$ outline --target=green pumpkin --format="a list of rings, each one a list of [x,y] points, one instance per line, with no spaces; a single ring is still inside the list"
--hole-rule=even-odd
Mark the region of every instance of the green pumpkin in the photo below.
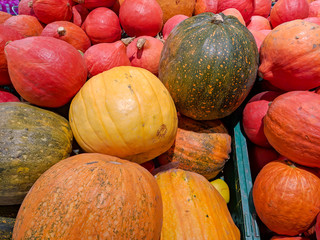
[[[72,145],[73,135],[69,123],[66,119],[55,113],[21,102],[8,102],[4,103],[0,103],[0,111],[1,115],[0,122],[0,205],[8,205],[21,204],[25,196],[34,183],[40,176],[44,172],[53,165],[59,161],[68,157],[72,150]]]
[[[159,70],[159,77],[169,91],[176,105],[177,110],[182,114],[197,120],[210,120],[219,119],[228,116],[237,109],[244,100],[250,91],[255,81],[257,73],[259,58],[258,50],[253,36],[248,29],[233,16],[226,16],[222,13],[218,14],[207,12],[188,18],[175,27],[165,42],[161,56]]]
[[[0,239],[3,240],[11,240],[12,238],[12,234],[15,222],[15,218],[12,218],[0,217]]]

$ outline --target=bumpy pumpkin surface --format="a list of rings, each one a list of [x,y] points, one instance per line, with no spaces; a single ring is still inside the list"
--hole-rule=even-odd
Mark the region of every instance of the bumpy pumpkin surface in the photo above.
[[[183,116],[179,116],[178,121],[178,129],[175,141],[169,150],[161,155],[157,158],[160,163],[164,165],[155,170],[159,171],[164,169],[177,168],[190,171],[195,172],[209,179],[213,179],[223,168],[226,162],[229,158],[229,155],[231,151],[231,137],[223,124],[220,120],[208,121],[196,121]]]
[[[197,120],[211,120],[221,118],[229,115],[241,104],[251,89],[255,80],[258,67],[258,50],[254,38],[247,28],[234,17],[221,14],[215,14],[207,12],[189,18],[180,23],[171,33],[167,39],[164,45],[160,61],[159,72],[159,77],[169,91],[176,105],[178,111],[182,114]]]
[[[120,66],[108,70],[89,79],[73,99],[70,106],[69,120],[75,137],[81,148],[87,152],[97,152],[119,157],[139,163],[143,163],[156,157],[168,150],[173,143],[177,129],[177,113],[172,99],[169,93],[158,78],[150,72],[141,68],[129,66]]]
[[[220,240],[240,240],[240,234],[239,230],[232,219],[224,199],[211,183],[202,176],[196,173],[178,169],[174,169],[159,173],[155,176],[161,192],[163,204],[163,225],[161,235],[161,240],[169,240],[192,239],[205,240],[209,239]]]
[[[70,126],[67,120],[59,115],[47,110],[42,109],[20,102],[7,102],[5,103],[0,103],[0,113],[1,111],[0,125],[0,205],[9,205],[20,204],[32,185],[39,177],[45,171],[54,164],[63,159],[68,157],[72,149],[72,139],[73,137]]]
[[[35,183],[23,202],[19,210],[13,232],[13,239],[67,239],[71,240],[110,239],[124,240],[129,239],[138,240],[142,239],[149,240],[155,240],[160,238],[163,215],[161,194],[154,177],[145,169],[137,164],[107,155],[92,153],[86,153],[73,156],[58,163],[45,172]]]

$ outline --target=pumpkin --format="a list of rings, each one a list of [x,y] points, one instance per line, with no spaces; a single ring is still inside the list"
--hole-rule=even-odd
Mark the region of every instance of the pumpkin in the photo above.
[[[204,12],[208,12],[217,13],[218,4],[218,0],[196,0],[196,2],[194,10],[194,15],[197,15]]]
[[[246,135],[251,142],[262,147],[271,147],[264,133],[263,119],[266,114],[268,110],[270,101],[272,101],[281,94],[280,92],[270,91],[263,92],[265,97],[261,97],[258,101],[250,100],[245,106],[243,110],[242,117],[242,123],[243,129]]]
[[[280,236],[274,236],[269,240],[309,240],[309,238],[301,237],[296,237]]]
[[[258,50],[254,38],[247,28],[234,17],[222,14],[215,14],[207,12],[189,18],[180,23],[171,33],[167,39],[164,45],[160,60],[159,71],[159,77],[169,91],[174,101],[179,112],[188,117],[198,120],[212,120],[222,118],[229,115],[238,108],[250,91],[255,81],[258,65]]]
[[[72,15],[73,13],[72,21],[74,24],[80,27],[81,27],[83,22],[84,22],[86,18],[89,13],[88,9],[87,9],[83,6],[84,5],[78,4],[72,7]]]
[[[309,5],[309,12],[308,17],[320,17],[320,2],[318,1],[313,1],[315,2],[311,2]]]
[[[115,156],[136,162],[140,164],[156,157],[169,149],[173,143],[177,132],[177,115],[175,106],[169,93],[158,78],[150,72],[141,68],[129,66],[123,66],[110,69],[89,79],[73,99],[70,106],[69,116],[69,120],[76,140],[82,149],[87,152],[97,152]]]
[[[177,1],[167,0],[157,0],[162,10],[163,14],[163,23],[165,23],[172,17],[179,14],[185,15],[189,17],[191,17],[193,14],[196,2],[196,0],[181,0]]]
[[[151,72],[156,75],[158,75],[158,71],[161,53],[163,48],[163,42],[160,40],[156,38],[148,36],[140,36],[142,37],[135,38],[127,47],[127,55],[130,61],[132,66],[139,67],[143,68]]]
[[[245,22],[247,23],[249,22],[252,15],[253,15],[254,9],[254,1],[256,0],[218,0],[218,12],[221,12],[229,8],[234,8],[238,10],[241,14]]]
[[[20,100],[13,94],[0,88],[0,103],[3,102],[20,102]]]
[[[8,18],[12,17],[12,15],[6,12],[0,11],[0,24],[4,23]]]
[[[38,18],[38,20],[46,24],[56,21],[70,21],[72,17],[72,0],[33,0],[32,7],[36,17]]]
[[[35,16],[35,14],[33,8],[32,9],[33,4],[33,0],[20,0],[18,6],[18,14],[21,15],[28,15]]]
[[[89,38],[86,34],[80,27],[76,25],[71,22],[63,21],[56,21],[46,25],[41,34],[41,36],[53,37],[67,42],[77,49],[83,52],[85,52],[91,45],[90,39]]]
[[[257,214],[263,223],[272,231],[278,234],[283,235],[294,236],[303,233],[311,227],[316,217],[320,210],[320,179],[311,168],[307,168],[293,164],[292,162],[285,160],[277,160],[269,163],[262,168],[255,180],[252,191],[253,201]]]
[[[178,169],[174,169],[158,173],[155,177],[161,192],[163,204],[163,224],[160,238],[164,240],[168,239],[172,240],[181,239],[197,239],[236,240],[240,240],[240,231],[234,223],[232,219],[224,199],[211,183],[202,176],[196,173]]]
[[[320,167],[320,95],[312,92],[304,91],[292,91],[283,94],[278,97],[272,102],[264,119],[264,132],[270,144],[282,155],[299,164],[312,167]]]
[[[188,16],[180,14],[174,16],[169,19],[168,20],[164,25],[162,31],[163,38],[165,41],[175,26],[177,25],[184,20],[188,18]]]
[[[145,169],[137,164],[107,155],[94,153],[84,153],[66,159],[56,164],[43,174],[36,182],[24,200],[19,210],[13,232],[13,239],[43,238],[66,239],[74,240],[79,239],[143,239],[150,240],[159,239],[160,235],[163,217],[161,193],[153,176]]]
[[[130,61],[128,57],[127,58],[126,48],[125,44],[120,40],[113,43],[102,43],[96,44],[92,46],[85,52],[84,57],[85,62],[89,73],[89,78],[117,66],[131,66]]]
[[[241,23],[245,26],[246,26],[245,20],[243,19],[242,15],[239,10],[238,10],[235,8],[228,8],[224,10],[223,9],[222,13],[227,16],[228,15],[230,15],[236,17],[239,21]]]
[[[306,18],[305,18],[302,20],[307,21],[313,23],[315,23],[319,25],[320,25],[320,17],[308,17]]]
[[[14,227],[15,219],[13,218],[1,217],[0,215],[0,239],[3,240],[11,240],[12,238],[12,232]]]
[[[86,8],[90,10],[100,7],[112,7],[115,2],[115,0],[73,0],[76,2],[83,5]]]
[[[318,37],[320,33],[320,27],[318,24],[312,23],[302,20],[294,20],[280,25],[271,31],[267,36],[261,46],[260,53],[260,59],[259,74],[261,78],[270,81],[270,83],[276,87],[286,91],[301,90],[308,90],[320,86],[320,48],[318,44]]]
[[[248,147],[249,159],[251,174],[253,179],[255,179],[258,174],[265,165],[270,162],[276,160],[280,157],[279,153],[274,150],[273,148],[269,148],[261,147],[255,144],[249,144]]]
[[[137,37],[146,35],[147,36],[155,36],[161,31],[163,24],[163,14],[162,10],[160,6],[156,0],[125,0],[121,5],[119,11],[119,17],[121,25],[128,36],[133,37]]]
[[[168,151],[157,157],[158,161],[163,165],[155,170],[155,173],[172,168],[177,168],[198,173],[209,180],[214,178],[222,171],[231,151],[231,137],[223,124],[220,120],[210,121],[196,121],[180,115],[178,119],[178,128],[176,137],[174,143]]]
[[[261,46],[265,38],[268,33],[262,32],[263,30],[259,30],[260,31],[254,30],[250,30],[250,31],[254,37],[259,51],[260,53]],[[270,30],[264,30],[265,31],[272,31]]]
[[[38,21],[36,17],[28,15],[16,15],[6,20],[3,24],[7,26],[11,27],[15,29],[25,37],[35,36],[39,36],[42,32],[43,28],[39,21]]]
[[[125,1],[123,0],[116,0],[112,7],[111,6],[111,10],[113,10],[118,16],[119,14],[119,12],[121,4]]]
[[[320,213],[319,213],[316,220],[316,224],[315,228],[316,234],[317,239],[320,239]]]
[[[270,21],[273,28],[274,28],[283,23],[298,19],[302,19],[308,17],[309,11],[309,3],[305,0],[280,0],[275,3],[271,10],[270,17]]]
[[[255,31],[264,30],[271,30],[271,26],[269,20],[266,18],[261,16],[255,15],[251,17],[251,21],[250,22],[247,26],[248,29],[251,30],[257,30]]]
[[[81,27],[86,33],[91,40],[92,44],[114,42],[121,39],[121,29],[119,19],[117,15],[113,11],[109,9],[104,7],[100,7],[95,9],[90,12],[83,23]]]
[[[253,15],[258,15],[266,18],[270,15],[272,4],[272,0],[254,0],[254,10]]]
[[[73,135],[69,124],[67,120],[59,115],[47,110],[42,109],[25,103],[17,102],[7,102],[5,103],[0,103],[0,110],[2,114],[0,121],[0,145],[2,150],[0,153],[0,167],[1,171],[0,180],[0,205],[9,205],[20,204],[27,193],[33,184],[41,174],[54,164],[63,159],[68,157],[71,152]]]
[[[11,81],[8,72],[7,62],[4,50],[5,45],[10,41],[18,40],[23,38],[23,35],[13,28],[8,26],[4,26],[3,24],[0,24],[0,85],[10,85]]]
[[[5,49],[8,66],[9,74],[13,85],[16,90],[24,99],[33,104],[44,107],[59,107],[67,104],[83,85],[87,78],[87,72],[85,63],[80,53],[72,46],[68,43],[51,37],[37,36],[14,41],[8,44]]]

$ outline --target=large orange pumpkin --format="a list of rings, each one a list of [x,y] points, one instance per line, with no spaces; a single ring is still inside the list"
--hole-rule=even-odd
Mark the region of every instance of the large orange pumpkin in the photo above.
[[[161,240],[172,240],[189,239],[206,240],[210,239],[219,240],[240,240],[240,234],[239,230],[232,219],[224,199],[211,183],[202,176],[196,173],[178,169],[174,169],[159,173],[155,177],[161,192],[163,204],[163,225],[161,235]]]
[[[278,151],[282,155],[299,164],[312,167],[320,167],[320,96],[319,94],[307,91],[291,91],[278,96],[271,104],[264,118],[264,132],[267,139],[274,149]]]
[[[231,151],[231,137],[223,124],[220,120],[206,121],[196,121],[181,115],[178,119],[178,129],[175,142],[168,151],[160,155],[157,159],[163,165],[154,171],[161,171],[165,169],[177,168],[195,172],[205,177],[209,180],[217,176],[219,172],[223,169]]]
[[[278,234],[292,236],[300,234],[308,230],[314,223],[316,217],[320,210],[320,179],[312,169],[308,169],[301,166],[295,165],[292,162],[284,160],[276,160],[278,161],[273,161],[264,166],[258,175],[254,183],[252,194],[255,208],[259,217],[266,226],[272,231]]]
[[[38,179],[24,200],[19,210],[13,232],[13,239],[66,239],[70,240],[87,239],[139,239],[154,240],[159,239],[162,225],[162,203],[160,191],[154,178],[149,172],[140,165],[103,154],[85,153],[68,158],[53,166]]]
[[[269,81],[272,85],[285,91],[300,90],[308,90],[320,86],[320,49],[319,45],[320,25],[302,20],[294,20],[282,24],[275,28],[267,35],[262,44],[260,50],[260,60],[259,75],[264,79]]]
[[[70,123],[76,139],[80,146],[87,152],[95,152],[104,153],[140,163],[143,163],[156,157],[169,149],[173,143],[176,135],[177,127],[177,115],[175,106],[169,93],[160,80],[150,72],[141,68],[129,66],[122,66],[113,68],[95,76],[88,80],[71,102],[69,117]]]

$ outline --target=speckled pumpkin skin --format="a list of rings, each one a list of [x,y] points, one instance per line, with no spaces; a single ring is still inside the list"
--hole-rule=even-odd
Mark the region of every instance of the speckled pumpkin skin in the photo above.
[[[71,153],[73,136],[70,125],[66,119],[57,114],[50,111],[38,108],[25,103],[17,102],[8,102],[4,103],[0,103],[0,110],[1,114],[0,123],[0,205],[9,205],[20,204],[27,193],[34,183],[40,176],[44,172],[50,167],[59,161],[68,157]]]
[[[61,161],[52,167],[37,180],[21,205],[13,232],[13,239],[49,239],[88,240],[94,239],[135,240],[158,240],[160,236],[163,218],[161,193],[153,176],[144,168],[138,164],[107,155],[94,153],[83,153]]]
[[[233,16],[226,16],[222,13],[218,14],[207,12],[189,18],[180,23],[171,33],[165,43],[160,60],[159,73],[159,77],[169,91],[176,105],[178,111],[187,116],[197,120],[210,120],[222,118],[232,113],[243,101],[253,86],[256,77],[258,66],[258,50],[254,38],[247,28],[242,24]],[[214,20],[218,16],[222,16],[222,21]]]
[[[12,238],[12,231],[14,226],[15,220],[15,218],[1,217],[0,218],[0,239],[3,240],[11,240]]]

